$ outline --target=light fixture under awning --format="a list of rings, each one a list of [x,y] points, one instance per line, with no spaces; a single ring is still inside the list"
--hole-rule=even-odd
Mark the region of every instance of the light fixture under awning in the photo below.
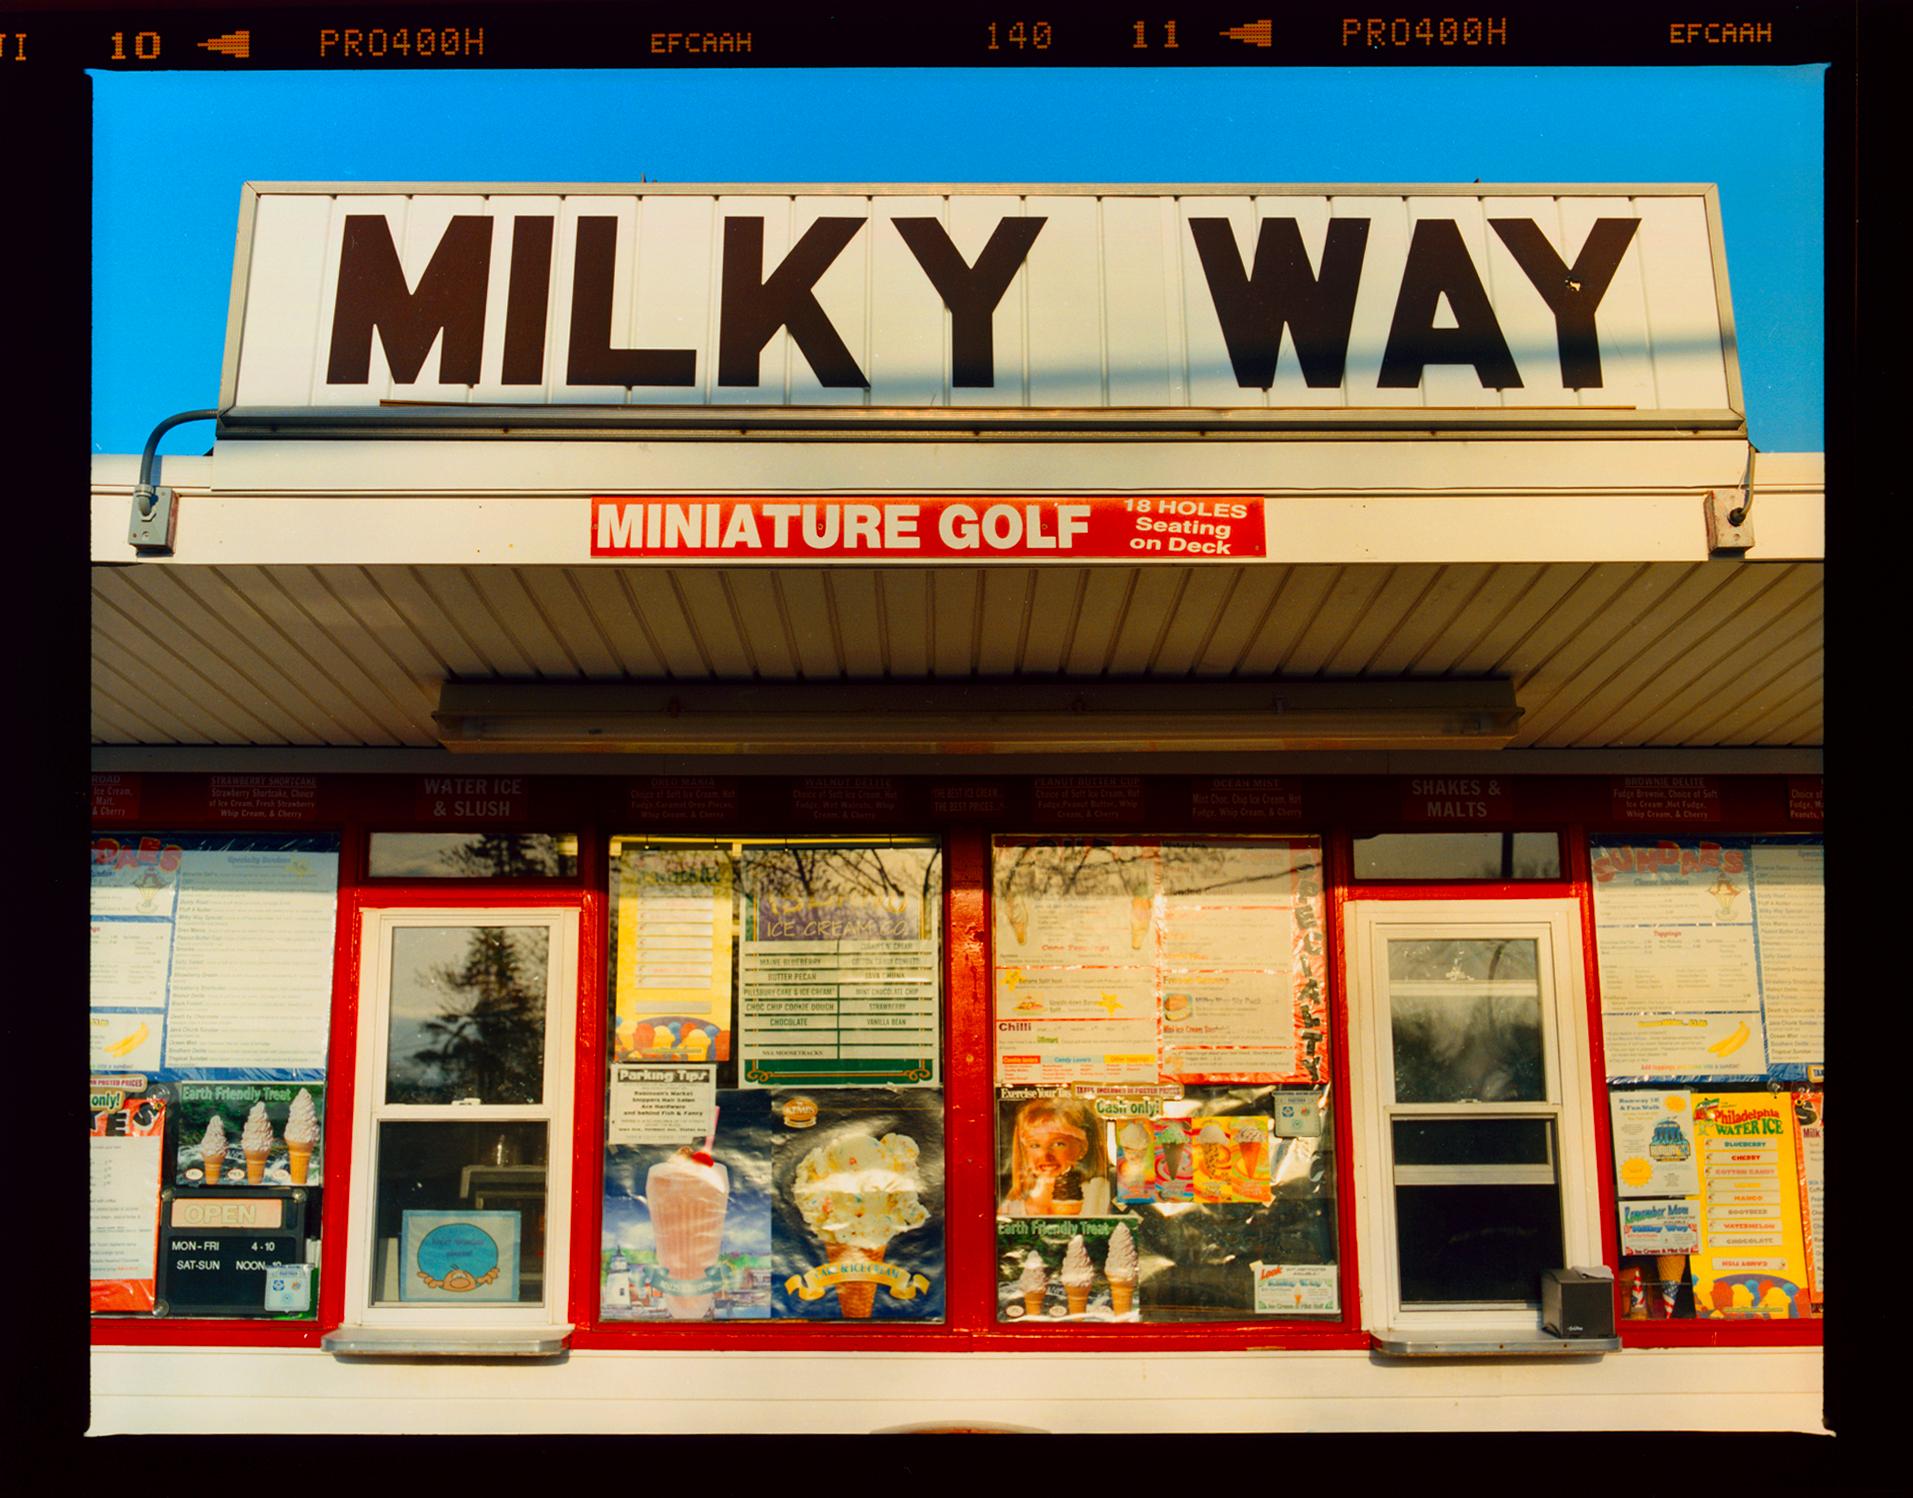
[[[434,718],[440,742],[454,752],[687,753],[758,755],[845,752],[922,754],[1258,751],[1317,749],[1500,748],[1513,738],[1522,711],[1507,680],[1425,682],[1101,683],[899,683],[723,684],[623,683],[445,683]]]

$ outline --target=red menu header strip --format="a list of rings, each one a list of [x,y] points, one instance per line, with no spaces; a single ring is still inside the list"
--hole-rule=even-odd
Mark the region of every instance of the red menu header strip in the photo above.
[[[995,557],[1066,559],[1263,557],[1267,546],[1261,497],[1161,495],[1085,496],[725,496],[594,496],[589,555],[732,559],[814,557],[977,560]]]

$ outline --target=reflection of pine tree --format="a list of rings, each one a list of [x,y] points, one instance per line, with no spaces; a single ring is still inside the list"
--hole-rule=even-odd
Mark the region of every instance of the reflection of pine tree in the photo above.
[[[488,1103],[532,1103],[542,1097],[545,965],[543,958],[544,932],[482,925],[471,930],[464,962],[438,967],[432,976],[449,995],[438,1016],[421,1026],[430,1044],[413,1053],[413,1059],[431,1074],[430,1101],[451,1097],[477,1097]]]
[[[559,877],[563,873],[557,851],[551,838],[532,835],[480,833],[444,856],[453,872],[466,877],[535,878]]]

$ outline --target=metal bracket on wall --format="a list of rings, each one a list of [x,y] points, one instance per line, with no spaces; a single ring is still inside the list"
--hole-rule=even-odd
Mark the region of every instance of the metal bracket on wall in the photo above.
[[[177,519],[175,492],[171,487],[158,486],[135,492],[128,533],[128,543],[137,548],[169,553],[173,550]]]
[[[1709,491],[1704,500],[1704,514],[1709,554],[1728,552],[1744,552],[1754,546],[1755,540],[1751,520],[1751,495],[1745,490]]]

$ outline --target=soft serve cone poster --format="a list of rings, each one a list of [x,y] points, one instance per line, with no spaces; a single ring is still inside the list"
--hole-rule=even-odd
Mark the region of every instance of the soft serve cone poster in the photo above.
[[[766,1093],[723,1089],[716,1094],[719,1116],[709,1152],[703,1150],[703,1129],[689,1131],[680,1142],[607,1146],[600,1254],[600,1309],[606,1320],[674,1321],[761,1319],[771,1315],[771,1118]]]
[[[776,1315],[809,1319],[940,1321],[944,1315],[944,1165],[941,1091],[831,1088],[800,1096],[781,1090],[773,1093],[775,1195],[773,1302]]]

